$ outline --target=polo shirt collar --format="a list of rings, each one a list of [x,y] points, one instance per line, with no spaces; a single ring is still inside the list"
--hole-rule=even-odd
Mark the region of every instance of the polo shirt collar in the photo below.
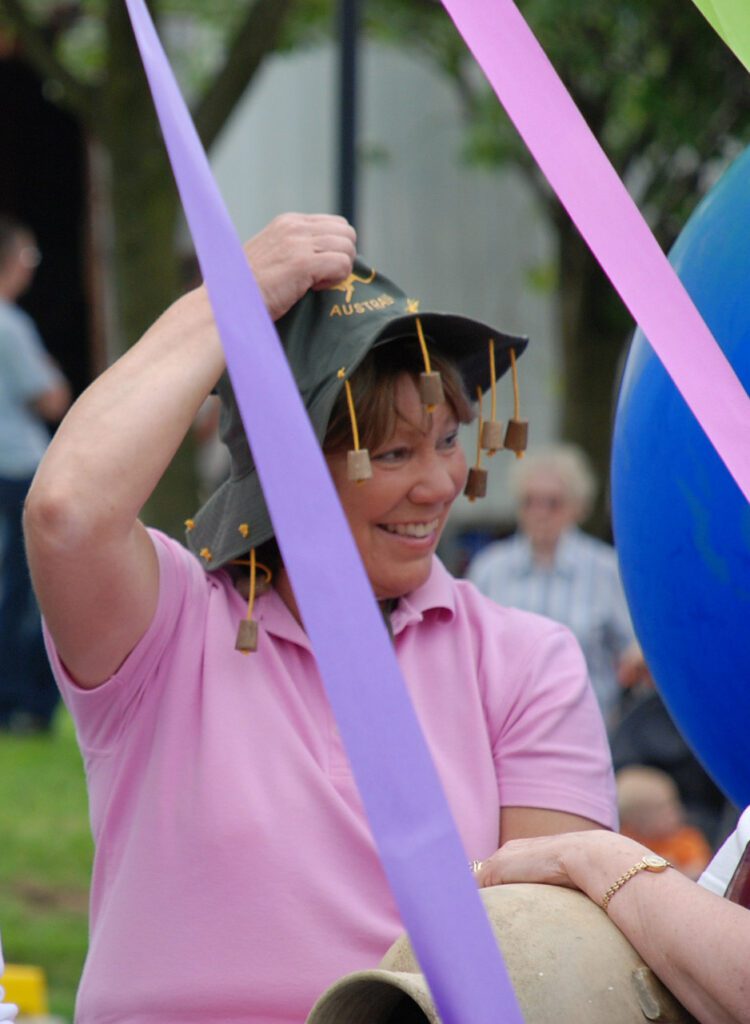
[[[456,611],[453,579],[437,557],[433,557],[431,571],[425,583],[407,595],[400,598],[396,607],[391,615],[391,624],[394,637],[411,624],[422,621],[427,613],[433,611],[444,611],[451,619]]]
[[[254,616],[268,633],[280,639],[288,641],[311,651],[311,645],[308,637],[300,623],[299,623],[276,590],[272,587],[258,598],[255,605]]]
[[[442,611],[452,618],[455,613],[455,598],[453,590],[453,579],[438,558],[434,556],[429,577],[423,585],[399,600],[391,616],[391,625],[394,637],[411,624],[422,621],[429,611]],[[255,617],[270,634],[311,651],[311,646],[308,636],[287,607],[275,589],[271,589],[258,598],[255,607]]]

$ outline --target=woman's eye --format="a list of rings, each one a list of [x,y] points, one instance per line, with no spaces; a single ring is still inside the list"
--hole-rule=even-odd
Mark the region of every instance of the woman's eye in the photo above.
[[[449,450],[455,447],[458,442],[458,430],[454,429],[448,434],[444,436],[440,444],[441,448]]]
[[[373,456],[373,460],[381,462],[390,463],[401,461],[408,457],[409,449],[402,446],[379,453]]]

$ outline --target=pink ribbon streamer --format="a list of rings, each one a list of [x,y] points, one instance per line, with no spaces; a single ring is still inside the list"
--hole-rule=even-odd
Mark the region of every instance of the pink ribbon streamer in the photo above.
[[[521,1024],[521,1014],[382,620],[320,450],[276,334],[227,213],[143,0],[126,0],[222,341],[232,382],[291,580],[391,888],[444,1024]]]
[[[638,210],[541,47],[512,0],[442,0],[446,8],[547,179],[656,352],[676,386],[748,501],[750,497],[750,399],[669,263]]]

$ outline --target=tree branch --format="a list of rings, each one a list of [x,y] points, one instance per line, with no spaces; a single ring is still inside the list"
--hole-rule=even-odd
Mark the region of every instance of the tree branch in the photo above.
[[[38,74],[43,78],[55,80],[62,92],[57,102],[68,110],[78,118],[87,121],[91,120],[94,112],[93,91],[69,72],[56,56],[53,45],[44,29],[30,18],[22,0],[2,0],[9,21],[23,45],[25,57]]]
[[[194,112],[196,127],[207,151],[218,135],[226,120],[266,56],[277,44],[282,27],[296,0],[255,0],[234,38],[226,61],[214,80],[209,85],[198,102]]]

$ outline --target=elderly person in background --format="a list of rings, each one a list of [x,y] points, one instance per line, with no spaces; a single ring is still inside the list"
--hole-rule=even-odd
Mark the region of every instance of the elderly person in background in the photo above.
[[[578,526],[589,514],[596,490],[596,481],[583,451],[572,445],[559,445],[530,452],[512,468],[511,482],[517,507],[518,531],[512,538],[490,544],[474,558],[467,571],[468,578],[486,595],[501,604],[535,612],[559,621],[572,630],[582,647],[593,686],[609,729],[618,721],[622,685],[631,685],[646,674],[640,649],[636,643],[620,579],[616,554],[612,547],[583,533]]]

